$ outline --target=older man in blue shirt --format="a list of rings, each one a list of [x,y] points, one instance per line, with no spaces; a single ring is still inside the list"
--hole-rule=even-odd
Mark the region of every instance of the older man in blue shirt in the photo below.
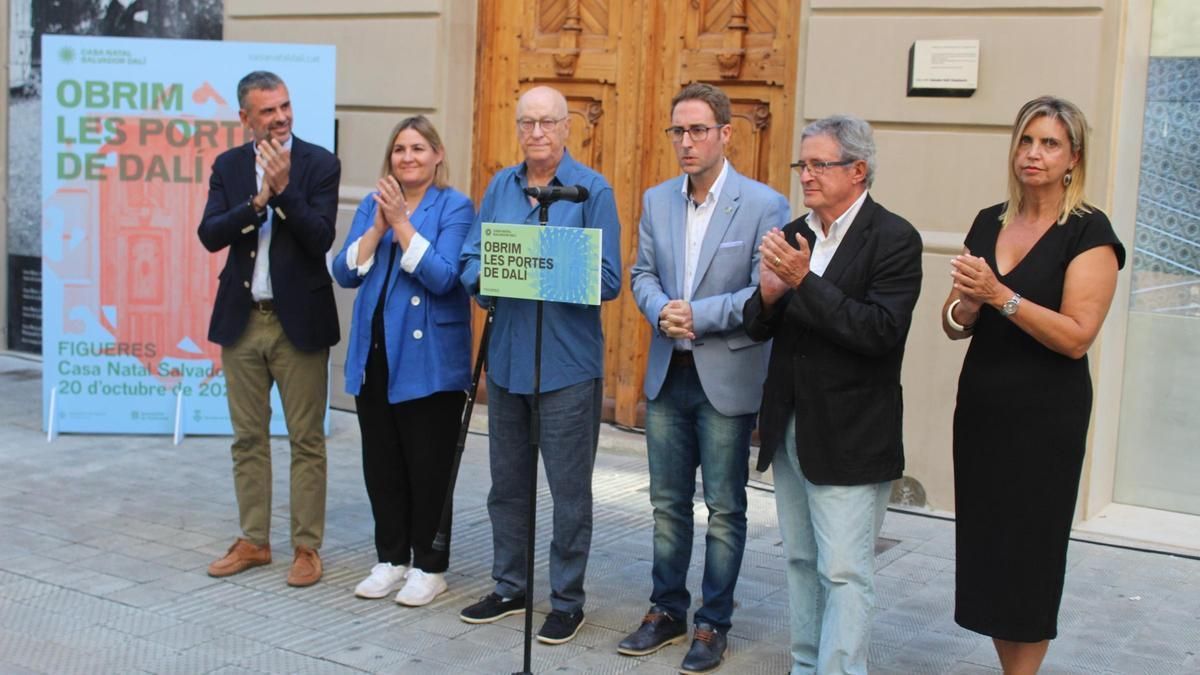
[[[599,306],[547,302],[544,306],[540,398],[541,414],[540,447],[554,504],[550,559],[551,611],[536,638],[545,644],[561,644],[574,638],[584,620],[584,579],[592,532],[592,476],[602,402],[604,344]],[[495,590],[459,614],[468,623],[488,623],[525,611],[528,488],[531,461],[529,432],[533,379],[536,302],[498,297],[488,353],[488,391],[491,488],[487,502],[493,529]],[[620,228],[612,189],[603,176],[574,160],[565,149],[570,127],[566,98],[553,88],[538,85],[522,95],[517,104],[517,132],[525,161],[500,171],[490,182],[462,252],[462,281],[471,294],[479,293],[481,222],[538,224],[538,205],[523,193],[526,187],[582,185],[590,197],[582,203],[556,202],[549,208],[549,224],[564,227],[588,227],[602,229],[601,300],[615,299],[621,289]]]

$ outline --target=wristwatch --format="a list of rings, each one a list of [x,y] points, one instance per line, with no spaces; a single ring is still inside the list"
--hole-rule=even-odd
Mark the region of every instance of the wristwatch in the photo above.
[[[1004,303],[1000,309],[1001,316],[1005,317],[1009,317],[1016,313],[1022,297],[1020,294],[1015,293],[1012,297]]]

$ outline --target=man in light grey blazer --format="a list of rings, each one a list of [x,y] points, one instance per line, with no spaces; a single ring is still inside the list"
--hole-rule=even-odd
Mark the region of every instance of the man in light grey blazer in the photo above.
[[[693,642],[680,668],[684,673],[709,672],[720,666],[731,622],[734,592],[745,544],[749,442],[765,379],[769,345],[752,341],[743,330],[742,307],[758,286],[758,246],[765,233],[788,222],[790,209],[785,198],[767,186],[738,174],[724,156],[732,134],[730,101],[726,94],[713,85],[693,83],[681,90],[672,101],[671,127],[666,129],[684,174],[651,188],[644,194],[637,259],[630,278],[637,305],[654,328],[644,388],[648,400],[646,423],[651,502],[655,520],[652,603],[640,626],[619,644],[619,653],[640,656],[686,640],[691,599],[686,583],[693,541],[693,501],[697,466],[701,469],[708,522],[701,608],[695,612]]]

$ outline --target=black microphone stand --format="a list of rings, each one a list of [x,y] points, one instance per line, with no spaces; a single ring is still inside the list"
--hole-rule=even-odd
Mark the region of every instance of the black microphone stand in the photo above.
[[[470,387],[466,400],[445,497],[438,530],[431,545],[434,550],[442,552],[449,551],[453,506],[453,498],[473,411],[482,372],[486,369],[487,357],[490,334],[495,314],[495,299],[492,299],[488,306]]]
[[[536,518],[538,466],[540,442],[540,381],[542,348],[544,300],[538,299],[536,303],[533,386],[530,419],[530,464],[528,488],[528,515],[527,519],[524,651],[523,670],[512,675],[532,675],[531,666],[532,627],[533,617],[535,536]],[[544,227],[548,224],[548,210],[553,198],[539,199],[539,226]]]

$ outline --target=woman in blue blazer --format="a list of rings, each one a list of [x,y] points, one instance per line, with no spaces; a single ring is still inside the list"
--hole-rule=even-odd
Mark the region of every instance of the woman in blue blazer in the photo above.
[[[469,298],[458,280],[460,250],[475,213],[470,199],[448,186],[443,144],[434,126],[422,115],[403,119],[391,133],[377,190],[361,201],[345,244],[333,262],[333,274],[342,287],[357,288],[345,369],[346,392],[355,396],[362,441],[364,478],[375,521],[375,541],[379,561],[354,591],[361,598],[382,598],[397,590],[396,602],[412,606],[424,605],[446,590],[447,551],[435,551],[431,544],[438,528],[470,376]]]

